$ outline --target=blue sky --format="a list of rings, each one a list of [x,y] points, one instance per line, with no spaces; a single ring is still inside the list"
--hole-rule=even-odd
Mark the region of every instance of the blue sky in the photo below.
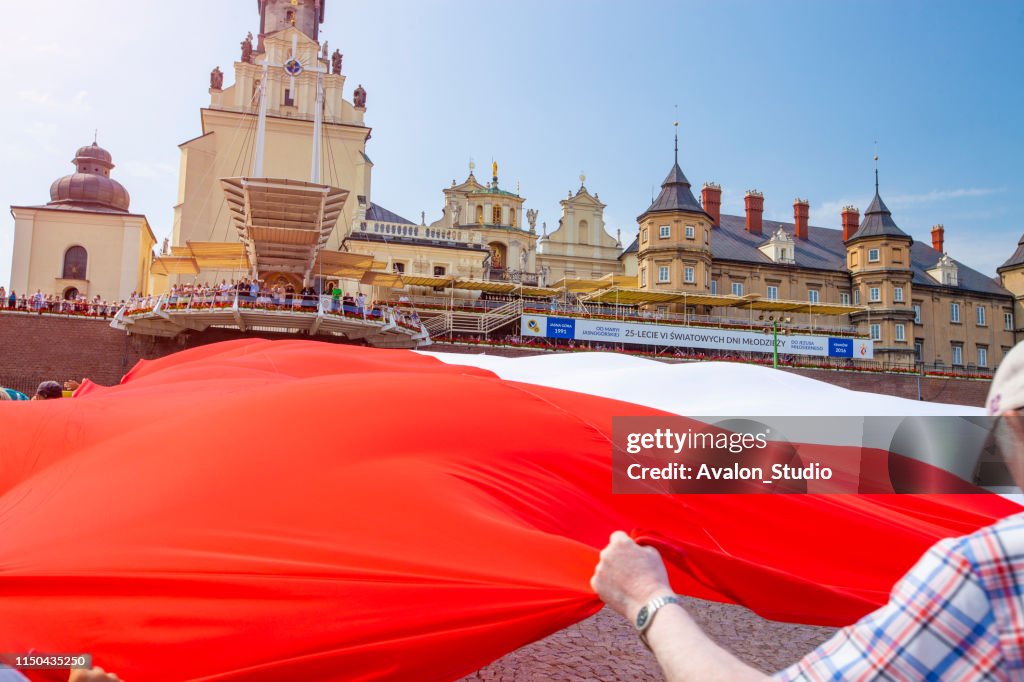
[[[622,230],[624,240],[636,233],[636,220],[672,164],[672,120],[680,120],[680,164],[695,187],[714,180],[724,188],[723,212],[742,214],[742,194],[753,187],[765,193],[767,218],[791,220],[794,196],[811,200],[812,224],[839,228],[839,209],[850,202],[864,210],[872,194],[874,141],[878,141],[883,196],[903,229],[926,243],[932,224],[945,223],[947,252],[989,275],[1012,251],[1023,230],[1024,2],[638,2],[523,0],[511,3],[328,0],[324,38],[344,52],[348,95],[361,82],[368,92],[367,122],[375,129],[367,151],[375,163],[373,201],[418,222],[421,210],[434,220],[442,208],[441,188],[465,177],[470,156],[483,168],[494,158],[500,162],[502,186],[520,191],[551,227],[558,222],[559,200],[578,185],[580,171],[605,204],[608,231]],[[208,103],[208,73],[218,64],[232,81],[231,66],[245,32],[259,29],[253,0],[179,0],[175,2],[56,0],[10,7],[0,30],[0,82],[5,104],[0,111],[0,205],[46,203],[50,182],[71,170],[72,153],[99,129],[99,142],[114,154],[114,175],[132,194],[132,211],[146,213],[159,239],[169,233],[177,186],[178,144],[199,134],[199,108]],[[6,212],[0,224],[0,285],[9,280],[13,221]]]

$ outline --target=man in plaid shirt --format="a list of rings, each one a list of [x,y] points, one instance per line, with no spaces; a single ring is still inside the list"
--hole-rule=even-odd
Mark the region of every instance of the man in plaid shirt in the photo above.
[[[888,604],[840,631],[818,649],[771,679],[807,681],[830,680],[881,680],[897,682],[924,680],[1024,680],[1024,513],[1016,514],[967,536],[937,542],[894,587]],[[634,623],[657,658],[668,680],[732,681],[769,679],[712,642],[681,606],[669,586],[665,568],[656,549],[638,546],[626,533],[616,532],[602,554],[591,583],[604,602]],[[994,378],[987,402],[989,416],[1000,416],[995,433],[1016,483],[1024,484],[1024,396],[1024,344],[1019,344],[1007,355]]]

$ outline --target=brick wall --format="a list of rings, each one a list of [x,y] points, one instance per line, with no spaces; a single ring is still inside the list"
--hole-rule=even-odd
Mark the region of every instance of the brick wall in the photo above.
[[[129,336],[110,327],[109,320],[0,312],[0,385],[32,393],[40,381],[88,378],[105,385],[115,384],[139,360],[161,357],[186,348],[244,337],[276,339],[296,338],[292,335],[265,333],[244,333],[220,329],[182,335],[175,339]],[[909,376],[803,369],[785,369],[790,372],[849,389],[917,399],[917,378]],[[921,380],[922,398],[926,401],[982,406],[987,393],[989,381],[957,379],[925,378]],[[481,348],[436,343],[430,350],[454,353],[481,353]],[[491,348],[487,353],[508,357],[518,357],[541,354],[535,350]],[[331,337],[317,337],[317,341],[331,341]]]
[[[268,333],[244,333],[223,329],[184,333],[173,339],[128,335],[110,326],[110,320],[82,317],[0,312],[0,385],[16,389],[31,394],[41,381],[89,378],[98,384],[111,385],[119,383],[122,376],[141,359],[156,359],[187,348],[239,338],[295,339],[295,335]],[[317,337],[318,341],[332,342],[331,337]]]

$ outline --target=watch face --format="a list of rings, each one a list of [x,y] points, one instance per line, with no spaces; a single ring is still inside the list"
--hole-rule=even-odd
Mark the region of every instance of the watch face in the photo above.
[[[643,629],[647,623],[649,616],[649,608],[645,605],[639,612],[636,619],[636,627],[639,629]]]

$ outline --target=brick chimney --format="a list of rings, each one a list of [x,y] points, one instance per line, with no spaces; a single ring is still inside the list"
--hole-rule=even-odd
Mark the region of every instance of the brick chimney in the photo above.
[[[843,237],[844,242],[849,241],[859,229],[859,210],[855,207],[851,205],[843,207],[841,214]]]
[[[797,198],[794,201],[793,207],[794,211],[794,216],[795,234],[798,239],[805,240],[809,240],[809,200]]]
[[[764,202],[763,194],[756,190],[748,190],[745,194],[746,230],[752,234],[760,235],[762,232],[762,218]]]
[[[706,212],[711,216],[713,227],[720,227],[720,217],[721,195],[722,191],[720,185],[713,183],[704,183],[702,190],[702,204]]]
[[[941,253],[944,253],[944,227],[942,224],[933,225],[931,232],[932,244],[933,249]]]

